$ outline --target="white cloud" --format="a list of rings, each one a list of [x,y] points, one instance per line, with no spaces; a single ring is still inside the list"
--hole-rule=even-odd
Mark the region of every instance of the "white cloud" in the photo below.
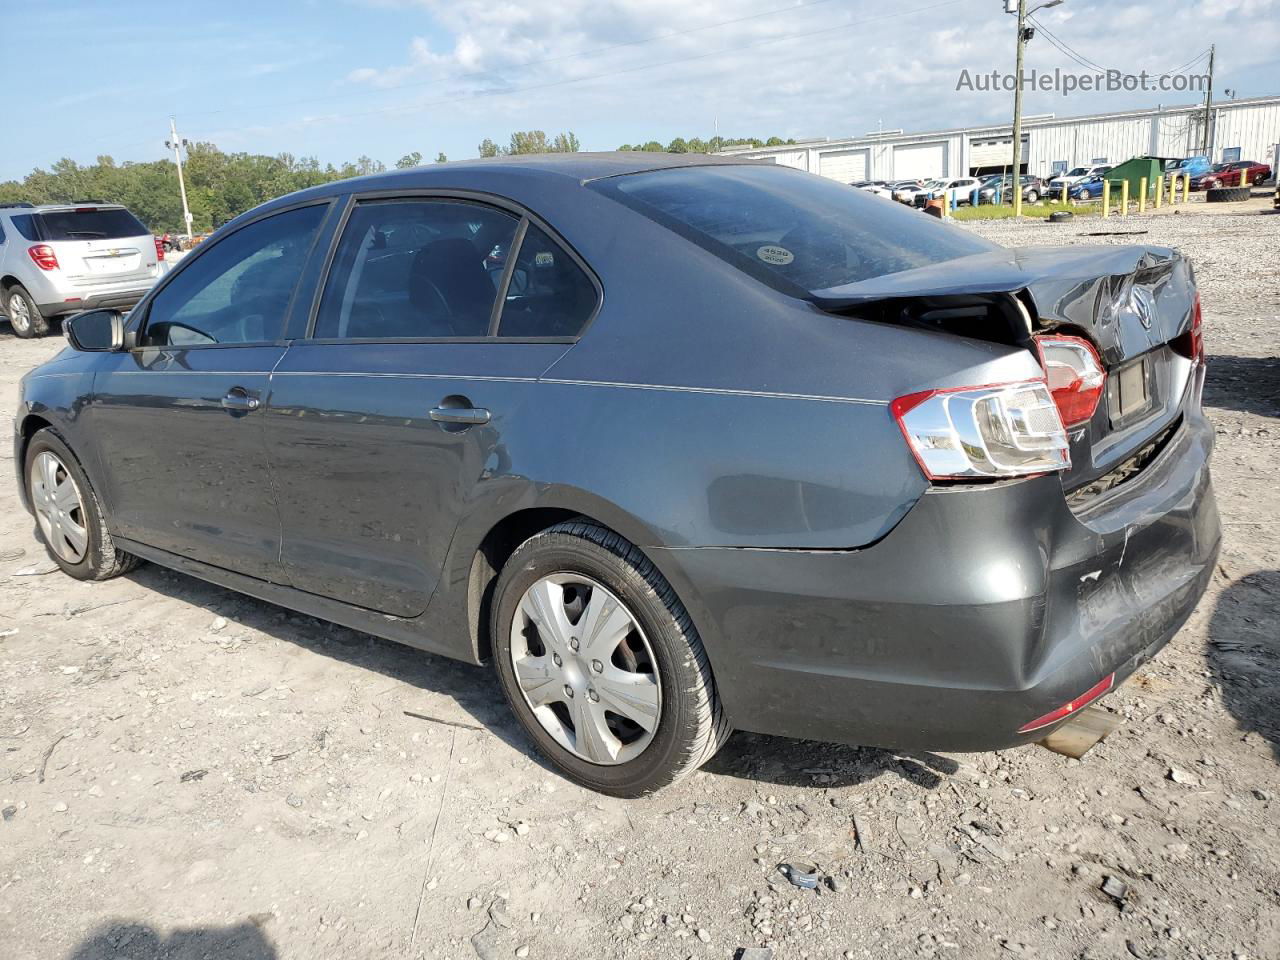
[[[1011,94],[955,91],[960,70],[1009,72],[1013,65],[1013,22],[993,0],[978,10],[970,1],[908,0],[907,7],[868,0],[712,0],[692,6],[683,0],[562,0],[553,4],[514,3],[507,0],[416,0],[399,4],[420,22],[399,63],[361,65],[345,74],[348,84],[385,91],[397,113],[416,109],[442,125],[450,117],[491,116],[496,137],[511,125],[576,129],[591,146],[613,146],[615,139],[707,135],[718,119],[721,133],[735,135],[840,136],[874,129],[881,120],[886,128],[928,129],[1002,120],[1011,111]],[[1218,33],[1218,88],[1237,85],[1245,96],[1280,91],[1280,69],[1274,62],[1280,39],[1276,0],[1143,0],[1118,6],[1109,0],[1069,0],[1037,17],[1078,55],[1103,67],[1158,73],[1189,61],[1208,47],[1205,22],[1249,24]],[[1067,115],[1197,99],[1195,94],[1028,94],[1027,112]],[[1027,65],[1043,71],[1084,69],[1040,32],[1027,48]],[[608,141],[591,143],[592,129],[609,129]],[[625,124],[631,136],[613,133]]]

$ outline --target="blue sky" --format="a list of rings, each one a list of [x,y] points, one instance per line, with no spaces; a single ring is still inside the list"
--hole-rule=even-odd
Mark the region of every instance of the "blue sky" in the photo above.
[[[3,76],[8,97],[6,145],[0,152],[0,178],[11,179],[66,155],[82,163],[107,153],[118,161],[158,159],[173,113],[184,136],[232,150],[310,155],[334,164],[366,154],[389,165],[409,151],[467,159],[486,135],[503,144],[515,129],[574,130],[586,149],[612,149],[624,142],[712,135],[846,136],[883,128],[925,129],[1002,120],[1011,112],[1011,94],[955,91],[960,71],[1012,70],[1014,26],[998,0],[710,0],[692,5],[685,0],[355,0],[191,3],[79,2],[6,4]],[[1280,0],[1070,0],[1039,15],[1059,40],[1090,62],[1123,70],[1159,73],[1181,65],[1217,43],[1216,94],[1229,87],[1241,97],[1280,93]],[[1066,115],[1199,100],[1197,93],[1028,94],[1026,112]],[[1028,46],[1028,66],[1084,70],[1042,34]]]

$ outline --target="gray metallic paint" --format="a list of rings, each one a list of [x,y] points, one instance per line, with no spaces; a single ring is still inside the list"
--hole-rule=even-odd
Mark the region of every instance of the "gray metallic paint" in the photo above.
[[[270,203],[218,230],[210,245],[251,220],[305,200],[335,201],[299,283],[278,345],[61,355],[25,379],[14,445],[19,465],[29,415],[53,424],[80,455],[123,546],[143,556],[268,600],[449,656],[478,661],[471,576],[478,548],[493,526],[520,510],[554,508],[588,515],[643,547],[689,609],[707,648],[732,723],[758,731],[897,746],[983,748],[1017,742],[1016,727],[1084,690],[1111,668],[1125,672],[1169,638],[1202,591],[1219,536],[1206,464],[1212,435],[1199,413],[1199,377],[1184,375],[1178,442],[1099,516],[1083,520],[1068,510],[1056,475],[971,488],[928,488],[887,408],[891,398],[925,388],[1009,381],[1041,375],[1028,349],[833,315],[726,268],[714,255],[582,186],[586,178],[637,170],[637,159],[604,156],[448,165],[334,184]],[[303,339],[337,226],[351,195],[429,192],[499,197],[502,205],[541,215],[603,280],[602,306],[586,334],[576,343],[421,342],[338,345]],[[1101,287],[1062,281],[1037,254],[1037,275],[1013,271],[1042,312],[1078,324]],[[428,410],[450,395],[492,411],[490,423],[461,430],[431,421]],[[233,416],[215,405],[233,385],[260,391],[263,410]],[[1125,318],[1116,318],[1116,348],[1129,351]],[[969,282],[990,293],[1004,268]],[[131,315],[131,330],[146,316],[146,300]]]

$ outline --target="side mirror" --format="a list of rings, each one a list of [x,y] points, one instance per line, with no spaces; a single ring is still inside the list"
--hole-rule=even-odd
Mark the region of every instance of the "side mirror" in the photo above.
[[[110,352],[122,349],[124,342],[124,316],[118,311],[107,309],[86,311],[72,316],[63,321],[64,334],[72,347],[76,350],[84,352]]]

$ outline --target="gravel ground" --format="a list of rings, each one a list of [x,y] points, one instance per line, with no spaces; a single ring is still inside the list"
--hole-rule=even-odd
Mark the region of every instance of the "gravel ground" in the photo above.
[[[1214,477],[1227,533],[1219,571],[1194,617],[1166,651],[1106,703],[1125,723],[1081,762],[1033,747],[982,755],[909,755],[737,734],[701,774],[646,801],[619,802],[576,789],[534,758],[505,711],[491,674],[325,624],[150,566],[108,584],[79,584],[51,570],[8,481],[0,486],[0,951],[15,957],[462,958],[544,957],[725,958],[741,947],[772,946],[774,958],[1034,956],[1038,957],[1280,957],[1280,705],[1277,701],[1280,498],[1276,481],[1280,372],[1279,216],[1203,214],[1066,225],[992,223],[967,227],[1006,244],[1155,242],[1180,247],[1195,260],[1203,292],[1211,363],[1207,401],[1218,430]],[[12,411],[19,374],[61,348],[59,340],[17,341],[0,325],[0,411]],[[789,885],[776,866],[790,859],[815,861],[831,881],[814,892]],[[1100,230],[1140,232],[1133,236],[1089,237]]]

